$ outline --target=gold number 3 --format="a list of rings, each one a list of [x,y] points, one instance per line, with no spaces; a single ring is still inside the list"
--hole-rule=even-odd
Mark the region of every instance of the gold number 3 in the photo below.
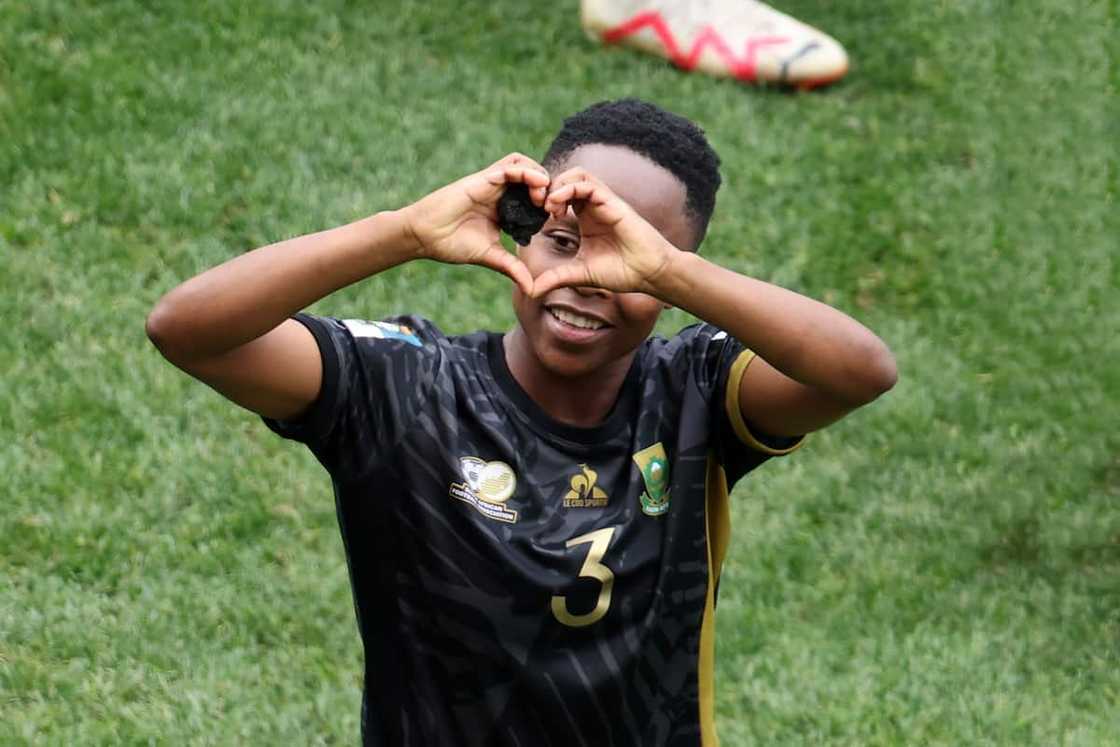
[[[556,619],[563,624],[573,627],[582,627],[590,625],[601,619],[609,609],[614,578],[612,571],[601,562],[608,548],[616,526],[596,530],[569,540],[566,544],[567,548],[586,543],[591,545],[580,571],[579,577],[587,577],[596,579],[602,584],[595,607],[590,612],[582,614],[573,614],[568,610],[566,597],[557,595],[551,597],[551,610]]]

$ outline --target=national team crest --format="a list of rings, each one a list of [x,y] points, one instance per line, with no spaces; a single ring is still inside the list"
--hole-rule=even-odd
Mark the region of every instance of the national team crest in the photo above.
[[[658,442],[634,454],[632,458],[640,470],[646,489],[640,496],[642,512],[650,516],[660,516],[667,512],[669,507],[669,473],[667,456],[662,443]]]

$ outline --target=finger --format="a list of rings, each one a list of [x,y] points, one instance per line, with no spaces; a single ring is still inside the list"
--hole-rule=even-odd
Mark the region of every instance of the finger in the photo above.
[[[600,183],[591,181],[580,181],[552,188],[545,202],[544,208],[555,216],[566,211],[568,205],[577,202],[586,201],[596,205],[604,204],[612,195],[606,187]]]
[[[573,182],[559,187],[554,184],[549,194],[550,198],[555,195],[558,201],[589,200],[596,202],[597,204],[605,202],[615,195],[606,185],[594,180]]]
[[[508,184],[519,183],[525,184],[529,189],[530,200],[538,206],[543,208],[549,182],[549,174],[527,167],[512,165],[510,166],[495,166],[471,178],[478,180],[478,186],[468,188],[468,194],[473,201],[492,210],[496,207]]]
[[[543,207],[551,179],[549,174],[539,167],[535,168],[529,165],[518,165],[506,167],[505,178],[506,183],[523,183],[528,187],[530,200],[539,207]]]
[[[513,151],[492,164],[494,166],[503,166],[516,164],[525,162],[532,159],[519,152]]]
[[[541,186],[543,187],[531,188],[530,191],[530,196],[534,204],[535,204],[539,207],[543,208],[547,197],[547,186]]]
[[[550,177],[548,171],[535,160],[519,152],[514,152],[509,154],[493,164],[492,167],[518,166],[536,171]]]
[[[545,172],[521,165],[506,165],[489,169],[485,173],[486,180],[492,185],[501,185],[509,183],[523,183],[530,187],[531,192],[545,193],[550,183],[550,176]]]
[[[533,279],[531,273],[521,260],[509,252],[500,243],[494,242],[478,260],[475,263],[501,273],[512,279],[521,289],[524,293],[531,295],[533,291]]]
[[[553,180],[554,183],[562,185],[564,184],[582,181],[599,181],[596,177],[582,167],[573,167],[556,176]]]
[[[518,258],[511,256],[510,270],[507,275],[517,284],[521,291],[527,295],[532,295],[534,281],[531,273],[523,262]]]
[[[532,286],[531,295],[536,298],[542,297],[551,291],[563,287],[593,286],[594,282],[586,266],[582,262],[572,261],[560,266],[549,269],[534,279]]]

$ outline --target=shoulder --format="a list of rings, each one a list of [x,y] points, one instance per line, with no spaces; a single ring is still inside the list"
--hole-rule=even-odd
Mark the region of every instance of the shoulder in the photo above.
[[[742,347],[722,329],[706,323],[697,323],[684,328],[671,337],[653,336],[647,339],[640,351],[643,367],[646,371],[661,370],[680,376],[703,374],[710,375],[717,373],[728,356],[738,354]]]
[[[379,319],[371,319],[356,317],[328,317],[302,313],[294,317],[311,330],[322,347],[333,347],[338,356],[363,359],[394,358],[429,358],[445,356],[456,347],[457,338],[447,336],[438,325],[425,317],[413,314],[392,315]]]
[[[333,319],[328,320],[345,329],[348,334],[355,339],[383,340],[400,342],[415,347],[421,347],[426,343],[436,343],[447,338],[436,324],[421,316],[408,314],[391,316],[380,320],[369,320],[357,318]]]
[[[435,324],[422,317],[414,315],[399,315],[378,320],[350,317],[328,317],[301,313],[294,318],[309,329],[315,337],[321,351],[324,379],[351,383],[350,389],[377,388],[383,385],[412,383],[420,387],[438,375],[445,354],[442,345],[447,338]]]
[[[658,335],[653,335],[645,341],[644,350],[649,354],[653,354],[661,358],[692,354],[701,351],[714,344],[723,345],[729,339],[728,334],[716,326],[702,322],[686,326],[670,337],[665,337]]]
[[[396,378],[404,380],[409,372],[417,377],[416,384],[433,383],[442,391],[449,392],[465,382],[489,378],[489,366],[487,362],[494,333],[481,331],[458,335],[448,335],[433,321],[415,314],[392,315],[375,321],[356,319],[335,320],[354,341],[355,355],[365,363],[374,358],[377,366],[390,366],[401,369],[396,374]]]

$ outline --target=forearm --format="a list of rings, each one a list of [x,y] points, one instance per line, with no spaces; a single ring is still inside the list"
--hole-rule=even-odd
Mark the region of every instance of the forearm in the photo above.
[[[147,327],[149,335],[168,358],[179,359],[217,355],[233,349],[268,332],[296,312],[343,287],[416,257],[416,248],[399,212],[380,213],[344,226],[275,243],[238,256],[179,285],[164,296],[149,315]]]
[[[871,331],[845,314],[824,304],[772,284],[744,276],[710,262],[693,253],[676,252],[655,287],[655,295],[728,332],[785,375],[842,402],[861,405],[892,386],[896,374],[893,357],[885,344]]]

